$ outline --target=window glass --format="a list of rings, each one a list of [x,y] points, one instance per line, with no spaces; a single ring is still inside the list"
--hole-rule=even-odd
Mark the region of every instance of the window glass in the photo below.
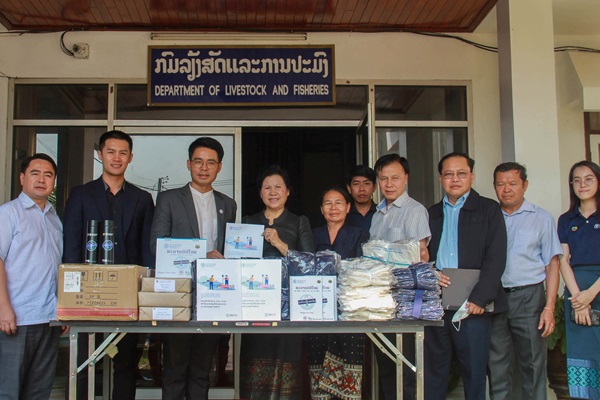
[[[14,127],[13,146],[12,189],[12,197],[17,197],[21,190],[19,176],[21,163],[24,158],[38,152],[46,153],[56,161],[58,168],[55,191],[52,200],[58,213],[61,214],[71,189],[75,186],[84,183],[91,174],[92,164],[92,157],[86,158],[81,149],[87,147],[93,148],[93,143],[102,133],[106,131],[105,127],[58,126],[50,127],[23,127]]]
[[[14,119],[81,119],[85,120],[96,119],[107,119],[108,113],[108,85],[53,85],[19,84],[15,86],[15,105]]]
[[[188,147],[199,135],[152,135],[132,134],[134,157],[127,169],[125,175],[126,180],[151,193],[155,202],[158,192],[182,187],[190,181],[190,173],[187,169]],[[223,193],[232,198],[234,197],[234,139],[232,135],[218,135],[213,137],[220,142],[226,152],[222,162],[222,168],[213,184],[214,189]],[[94,178],[99,177],[102,173],[102,165],[95,150],[94,152]]]
[[[396,153],[407,158],[410,168],[408,187],[407,191],[411,197],[428,207],[439,201],[442,195],[438,177],[437,165],[442,156],[453,151],[468,152],[467,141],[467,128],[418,128],[377,128],[377,136],[378,156],[391,153]]]
[[[466,87],[462,86],[375,86],[376,120],[393,120],[400,121],[404,120],[421,121],[467,121]]]

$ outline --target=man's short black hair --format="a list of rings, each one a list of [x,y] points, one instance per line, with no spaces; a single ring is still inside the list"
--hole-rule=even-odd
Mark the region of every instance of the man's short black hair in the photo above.
[[[124,132],[119,130],[112,130],[106,132],[102,134],[99,140],[99,150],[102,151],[105,146],[105,142],[109,139],[123,140],[128,142],[130,153],[133,149],[133,142],[131,136]]]
[[[191,160],[194,153],[197,148],[207,148],[216,151],[219,163],[222,162],[224,155],[224,150],[220,142],[215,139],[211,137],[199,137],[191,143],[188,149],[189,160]]]
[[[495,184],[496,180],[497,173],[501,173],[508,172],[513,170],[518,172],[521,180],[524,182],[527,180],[527,171],[525,166],[516,162],[505,162],[498,165],[495,169],[493,173],[493,181]]]
[[[398,153],[387,154],[382,156],[377,160],[375,164],[374,169],[377,174],[381,171],[381,169],[390,164],[396,162],[400,164],[403,168],[406,174],[409,175],[410,171],[410,167],[408,161],[405,157],[401,157]]]
[[[366,178],[374,183],[375,185],[376,181],[376,175],[375,171],[371,168],[367,166],[363,165],[357,165],[352,168],[350,172],[346,178],[346,184],[351,187],[352,180],[356,177],[362,177]]]
[[[470,170],[470,172],[473,172],[475,163],[474,159],[470,158],[466,153],[458,152],[451,152],[442,157],[438,164],[438,171],[440,175],[441,175],[443,167],[443,163],[448,159],[454,157],[461,157],[465,159],[466,160]]]
[[[54,172],[55,176],[57,173],[57,165],[53,159],[48,155],[44,153],[37,153],[32,156],[29,156],[24,159],[21,163],[21,173],[24,174],[29,167],[32,161],[37,159],[46,161],[50,163],[52,165]]]

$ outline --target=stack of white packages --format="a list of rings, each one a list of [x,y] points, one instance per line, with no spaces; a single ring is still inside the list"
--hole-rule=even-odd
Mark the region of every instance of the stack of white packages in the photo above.
[[[371,258],[383,261],[384,262],[394,264],[390,267],[406,267],[420,260],[420,244],[416,241],[409,241],[387,242],[388,241],[373,239],[362,245],[363,255],[367,258]]]
[[[392,320],[396,312],[396,304],[391,294],[391,288],[396,282],[389,267],[381,261],[363,257],[359,259],[342,260],[337,270],[338,276],[338,303],[341,311],[340,320],[350,320],[363,321],[367,320],[378,321]]]

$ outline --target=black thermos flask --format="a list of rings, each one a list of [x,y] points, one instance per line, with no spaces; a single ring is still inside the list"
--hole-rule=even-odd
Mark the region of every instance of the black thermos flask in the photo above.
[[[114,264],[114,222],[111,220],[104,220],[102,226],[102,237],[101,262],[103,264]]]
[[[99,230],[99,220],[89,220],[87,223],[86,248],[85,255],[85,263],[89,264],[93,264],[98,263],[98,252]]]

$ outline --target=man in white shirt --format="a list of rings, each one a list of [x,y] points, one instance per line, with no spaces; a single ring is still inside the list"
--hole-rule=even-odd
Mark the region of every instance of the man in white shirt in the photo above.
[[[233,199],[213,189],[212,185],[221,169],[224,152],[222,145],[216,140],[210,137],[200,137],[189,146],[188,153],[187,167],[191,175],[191,182],[181,188],[163,192],[158,195],[151,232],[151,249],[156,252],[156,239],[160,237],[187,238],[202,238],[207,240],[207,258],[223,258],[225,230],[227,222],[235,222],[237,205]],[[196,334],[171,334],[163,336],[163,400],[198,399],[208,399],[209,375],[215,350],[222,335]]]
[[[374,168],[381,193],[384,198],[377,207],[377,211],[373,216],[371,223],[370,234],[371,239],[381,239],[391,242],[406,240],[416,241],[420,243],[422,261],[428,261],[427,243],[431,235],[428,222],[429,218],[425,207],[410,197],[406,191],[410,170],[408,161],[397,154],[387,154],[378,159]],[[380,387],[380,397],[386,400],[396,400],[396,365],[385,355],[377,349],[376,354],[379,367]],[[404,384],[404,399],[414,399],[416,392],[416,381],[414,372],[405,366],[403,370]],[[413,334],[403,334],[403,346],[404,354],[413,364],[415,359],[415,343]]]

